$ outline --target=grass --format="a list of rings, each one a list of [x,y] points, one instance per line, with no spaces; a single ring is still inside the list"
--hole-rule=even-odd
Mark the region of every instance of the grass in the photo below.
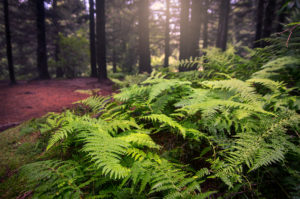
[[[5,199],[15,198],[21,194],[24,190],[26,184],[23,180],[18,177],[18,169],[25,164],[41,159],[46,143],[47,138],[43,135],[42,135],[32,127],[32,123],[36,120],[32,120],[23,123],[16,127],[7,130],[0,133],[0,198],[7,198]]]

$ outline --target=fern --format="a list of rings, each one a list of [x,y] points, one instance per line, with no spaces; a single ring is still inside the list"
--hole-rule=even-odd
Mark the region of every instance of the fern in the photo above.
[[[147,120],[149,120],[153,122],[157,122],[164,123],[171,127],[179,130],[179,131],[182,135],[184,138],[186,135],[186,129],[178,123],[171,118],[163,114],[152,114],[147,116],[143,116],[140,118]]]
[[[30,187],[35,189],[34,197],[49,198],[57,198],[58,195],[63,195],[70,198],[82,198],[79,196],[83,193],[80,188],[80,181],[83,180],[83,175],[80,165],[73,161],[46,160],[29,164],[22,167],[20,171],[21,175],[27,179]]]

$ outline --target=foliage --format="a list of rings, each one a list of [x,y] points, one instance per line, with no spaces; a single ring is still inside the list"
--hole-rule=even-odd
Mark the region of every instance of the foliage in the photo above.
[[[119,198],[147,198],[152,197],[175,198],[205,198],[215,193],[207,190],[217,190],[222,194],[220,187],[210,186],[204,190],[200,188],[203,184],[206,188],[209,180],[217,181],[221,180],[234,193],[243,188],[246,195],[264,192],[258,187],[254,193],[251,185],[261,182],[253,176],[266,169],[281,167],[289,158],[293,154],[300,154],[298,147],[299,139],[297,132],[299,128],[300,117],[295,110],[299,110],[296,97],[289,95],[290,90],[282,83],[266,79],[249,79],[245,81],[234,79],[211,81],[206,81],[194,83],[177,79],[166,79],[162,73],[153,72],[147,79],[139,84],[122,89],[120,93],[114,95],[114,99],[94,96],[79,102],[88,108],[84,115],[69,111],[61,114],[53,114],[49,116],[42,130],[44,132],[53,132],[47,147],[48,152],[55,150],[60,151],[64,159],[38,162],[23,167],[24,176],[28,178],[35,189],[35,196],[52,198],[66,194],[73,195],[73,198],[86,197]],[[173,146],[169,148],[154,138],[158,136],[165,136],[172,134],[181,139],[180,143],[174,142]],[[173,158],[165,154],[174,150],[182,150],[183,154]],[[289,170],[298,173],[297,167]],[[190,160],[197,160],[197,164]]]
[[[71,35],[65,36],[61,34],[60,33],[59,41],[60,51],[58,57],[59,55],[59,60],[57,63],[53,63],[55,67],[61,67],[66,78],[72,78],[89,74],[89,67],[88,69],[89,61],[89,43],[87,39],[85,37],[79,30],[75,35]]]

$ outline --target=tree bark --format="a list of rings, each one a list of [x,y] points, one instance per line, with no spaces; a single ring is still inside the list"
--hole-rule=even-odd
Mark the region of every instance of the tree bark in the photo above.
[[[116,73],[117,71],[117,56],[115,47],[113,47],[112,57],[113,69],[113,73]]]
[[[181,4],[180,23],[180,52],[179,59],[181,60],[188,59],[189,57],[188,47],[189,45],[188,39],[189,21],[189,16],[190,0],[181,0]]]
[[[166,0],[166,17],[165,34],[165,52],[164,67],[168,67],[169,65],[170,48],[170,26],[169,28],[170,24],[170,0]]]
[[[44,4],[44,0],[36,0],[36,4],[37,30],[37,44],[38,42],[37,51],[37,64],[39,76],[40,79],[49,79],[50,77],[49,72],[48,74],[47,55],[46,41],[45,24],[45,15]]]
[[[11,84],[16,84],[16,81],[14,72],[13,59],[11,43],[11,37],[10,30],[9,17],[8,0],[4,0],[3,3],[4,11],[5,25],[6,43],[7,59],[8,63],[8,67],[10,79]]]
[[[63,71],[62,67],[58,65],[59,59],[60,48],[59,45],[59,30],[58,15],[57,4],[57,0],[53,0],[53,15],[52,19],[54,27],[54,32],[55,46],[54,55],[55,61],[57,65],[56,66],[56,77],[59,78],[63,77]]]
[[[210,1],[206,0],[204,2],[204,6],[203,10],[204,8],[203,17],[203,49],[206,49],[208,46],[208,29],[207,31],[208,27],[209,15],[208,10],[209,2]]]
[[[105,0],[96,0],[96,15],[97,23],[96,21],[97,41],[97,58],[98,70],[98,75],[99,81],[101,81],[107,79],[107,74],[106,55],[106,45],[105,26]]]
[[[190,34],[191,38],[190,47],[190,56],[192,56],[194,58],[199,57],[200,53],[199,43],[201,28],[201,15],[203,10],[202,9],[202,0],[192,0],[191,19],[191,29]]]
[[[221,48],[223,52],[224,51],[226,50],[227,40],[228,30],[228,26],[230,7],[230,0],[222,0],[220,4],[219,13],[219,18],[218,31],[217,38],[216,47]]]
[[[90,55],[91,73],[91,77],[97,77],[97,73],[96,58],[96,54],[95,37],[95,29],[94,12],[94,0],[89,0],[89,16],[90,22],[89,26],[90,30]]]
[[[271,36],[273,23],[273,20],[275,16],[276,2],[276,0],[267,0],[266,10],[265,11],[265,15],[264,19],[263,26],[262,38],[266,38]],[[263,41],[262,43],[262,47],[266,47],[264,46],[268,45],[268,42]]]
[[[255,36],[254,43],[253,47],[255,48],[257,47],[261,47],[261,41],[258,41],[261,39],[262,33],[263,24],[264,10],[264,0],[258,0],[258,2],[256,14],[256,31]]]
[[[286,6],[279,14],[278,19],[278,23],[276,28],[276,32],[282,32],[283,30],[283,23],[285,22],[286,14]],[[280,4],[280,6],[279,11],[283,5],[284,7],[284,5],[286,1],[284,0],[282,0]]]
[[[147,0],[139,0],[138,3],[138,19],[139,43],[139,58],[140,56],[139,63],[139,73],[147,72],[150,73],[151,71],[151,62],[150,55],[149,36],[149,1]]]

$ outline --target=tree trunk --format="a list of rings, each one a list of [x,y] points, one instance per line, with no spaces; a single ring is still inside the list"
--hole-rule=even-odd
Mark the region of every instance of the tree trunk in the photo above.
[[[117,56],[115,47],[113,47],[112,57],[113,69],[113,73],[116,73],[117,71]]]
[[[138,3],[138,17],[139,23],[138,21],[139,41],[139,58],[140,56],[139,65],[139,73],[147,72],[150,73],[151,71],[151,62],[150,55],[149,36],[149,1],[147,0],[139,0]]]
[[[263,22],[264,12],[264,0],[258,0],[258,2],[256,14],[256,31],[255,36],[254,43],[253,47],[255,48],[257,47],[261,47],[261,41],[258,41],[261,39],[262,33]]]
[[[165,52],[164,67],[168,67],[169,65],[170,48],[170,26],[169,28],[170,24],[170,0],[166,0],[166,18],[165,35]]]
[[[264,19],[263,26],[262,38],[266,38],[271,36],[273,23],[273,20],[275,16],[276,2],[276,0],[267,0],[266,10],[265,11],[265,15]],[[263,41],[262,43],[262,47],[266,47],[264,46],[268,45],[268,42]]]
[[[105,0],[96,0],[96,15],[97,23],[96,21],[97,41],[97,61],[99,72],[98,70],[98,75],[99,81],[107,79],[107,74],[106,55],[106,46],[105,27]]]
[[[210,1],[206,0],[204,2],[204,6],[203,10],[204,8],[203,17],[203,49],[206,49],[208,46],[208,32],[207,28],[208,29],[209,14],[208,12],[209,2]]]
[[[202,0],[192,0],[191,19],[191,29],[190,34],[191,38],[190,49],[190,56],[192,56],[194,58],[199,57],[200,54],[199,43],[201,28],[201,15],[203,10],[202,7]]]
[[[188,47],[189,45],[188,38],[189,20],[189,16],[190,0],[181,0],[181,4],[180,23],[180,52],[179,59],[181,60],[188,59],[189,57]]]
[[[286,6],[279,14],[278,19],[278,23],[276,28],[276,32],[282,32],[283,30],[283,23],[285,22],[286,14]],[[284,7],[284,5],[286,1],[284,0],[282,0],[280,4],[280,6],[279,11],[283,5]]]
[[[96,59],[96,55],[95,38],[95,30],[94,13],[94,0],[89,0],[89,16],[90,22],[89,26],[90,30],[90,55],[91,73],[91,77],[97,77],[97,72]]]
[[[219,13],[219,18],[218,31],[217,38],[216,47],[221,48],[224,52],[226,49],[227,42],[228,28],[228,24],[230,8],[230,0],[222,0],[220,4]]]
[[[45,24],[45,15],[44,4],[44,0],[36,0],[36,7],[37,27],[37,53],[37,64],[39,76],[40,79],[49,79],[50,77],[49,72],[48,74],[47,55],[46,41]]]
[[[5,25],[6,43],[7,57],[9,73],[11,84],[16,84],[15,76],[14,72],[13,59],[11,43],[10,27],[9,20],[9,13],[8,4],[8,0],[4,0],[3,3],[4,11]]]
[[[57,0],[53,0],[53,17],[52,19],[54,27],[54,33],[55,45],[54,56],[56,64],[56,77],[58,78],[63,77],[63,71],[62,67],[58,65],[59,59],[60,48],[59,45],[59,30],[58,15],[57,4]]]

